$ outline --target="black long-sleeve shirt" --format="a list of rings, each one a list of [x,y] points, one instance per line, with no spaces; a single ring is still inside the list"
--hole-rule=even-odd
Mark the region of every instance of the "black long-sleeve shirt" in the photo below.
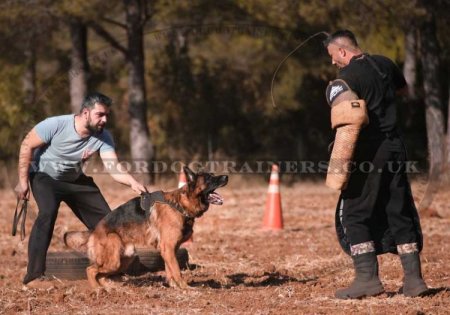
[[[375,137],[381,134],[395,131],[397,123],[397,111],[395,99],[396,91],[403,88],[407,83],[402,73],[395,63],[385,56],[363,54],[358,56],[353,57],[348,65],[340,70],[338,78],[344,80],[360,99],[365,99],[369,117],[369,125],[364,128],[361,132],[361,137]]]

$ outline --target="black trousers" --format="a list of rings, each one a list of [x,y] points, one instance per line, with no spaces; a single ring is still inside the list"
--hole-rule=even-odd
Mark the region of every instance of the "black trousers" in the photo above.
[[[94,229],[96,225],[104,216],[110,212],[109,206],[91,177],[81,175],[75,182],[66,182],[56,180],[44,173],[35,173],[30,176],[31,189],[39,209],[39,212],[30,234],[28,246],[28,260],[27,273],[23,281],[24,285],[44,274],[47,251],[50,244],[60,204],[62,200],[69,206],[74,213],[86,226],[90,230]]]
[[[414,243],[418,241],[417,224],[414,220],[414,214],[417,214],[406,172],[406,150],[401,139],[397,137],[366,141],[362,140],[357,143],[354,160],[355,164],[346,189],[340,194],[343,201],[343,224],[350,246],[374,240],[374,231],[385,224],[391,232],[396,244]]]

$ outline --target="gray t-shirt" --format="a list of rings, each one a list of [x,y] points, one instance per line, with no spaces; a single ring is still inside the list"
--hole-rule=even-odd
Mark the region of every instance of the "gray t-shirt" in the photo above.
[[[75,181],[82,173],[82,168],[84,161],[94,153],[98,152],[114,151],[114,143],[111,134],[105,128],[102,132],[83,138],[75,131],[75,114],[50,117],[46,119],[35,126],[36,134],[47,144],[35,150],[30,172],[43,172],[55,179],[66,181]]]

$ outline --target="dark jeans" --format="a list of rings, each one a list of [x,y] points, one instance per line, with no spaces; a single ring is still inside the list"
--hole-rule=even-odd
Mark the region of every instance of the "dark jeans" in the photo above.
[[[348,183],[347,189],[342,192],[341,197],[343,201],[343,225],[346,230],[347,237],[351,245],[363,243],[374,239],[374,231],[382,225],[386,223],[391,232],[396,244],[413,243],[418,241],[417,224],[414,220],[414,214],[418,212],[415,207],[406,171],[406,151],[401,138],[396,137],[383,139],[366,141],[360,141],[356,147],[354,160],[356,164]]]
[[[30,176],[31,189],[39,209],[39,212],[30,234],[28,248],[28,260],[27,273],[23,281],[25,284],[43,275],[45,271],[45,264],[47,252],[53,234],[54,226],[57,216],[60,203],[63,201],[71,208],[74,213],[86,226],[90,230],[94,229],[96,225],[104,216],[110,212],[110,208],[92,178],[82,175],[75,182],[66,182],[56,180],[44,173],[35,173]]]

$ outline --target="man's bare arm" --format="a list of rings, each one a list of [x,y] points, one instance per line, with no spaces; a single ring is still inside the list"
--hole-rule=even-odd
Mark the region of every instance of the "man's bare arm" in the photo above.
[[[29,169],[34,149],[35,149],[45,144],[42,140],[37,134],[34,127],[26,136],[22,142],[20,149],[18,165],[18,172],[19,182],[16,187],[15,190],[17,194],[20,199],[24,199],[27,197],[29,190],[29,186],[28,182],[29,178]]]
[[[145,192],[146,190],[145,186],[138,182],[126,169],[122,168],[119,162],[115,151],[108,151],[99,154],[106,168],[115,181],[130,186],[134,191],[138,193]]]

